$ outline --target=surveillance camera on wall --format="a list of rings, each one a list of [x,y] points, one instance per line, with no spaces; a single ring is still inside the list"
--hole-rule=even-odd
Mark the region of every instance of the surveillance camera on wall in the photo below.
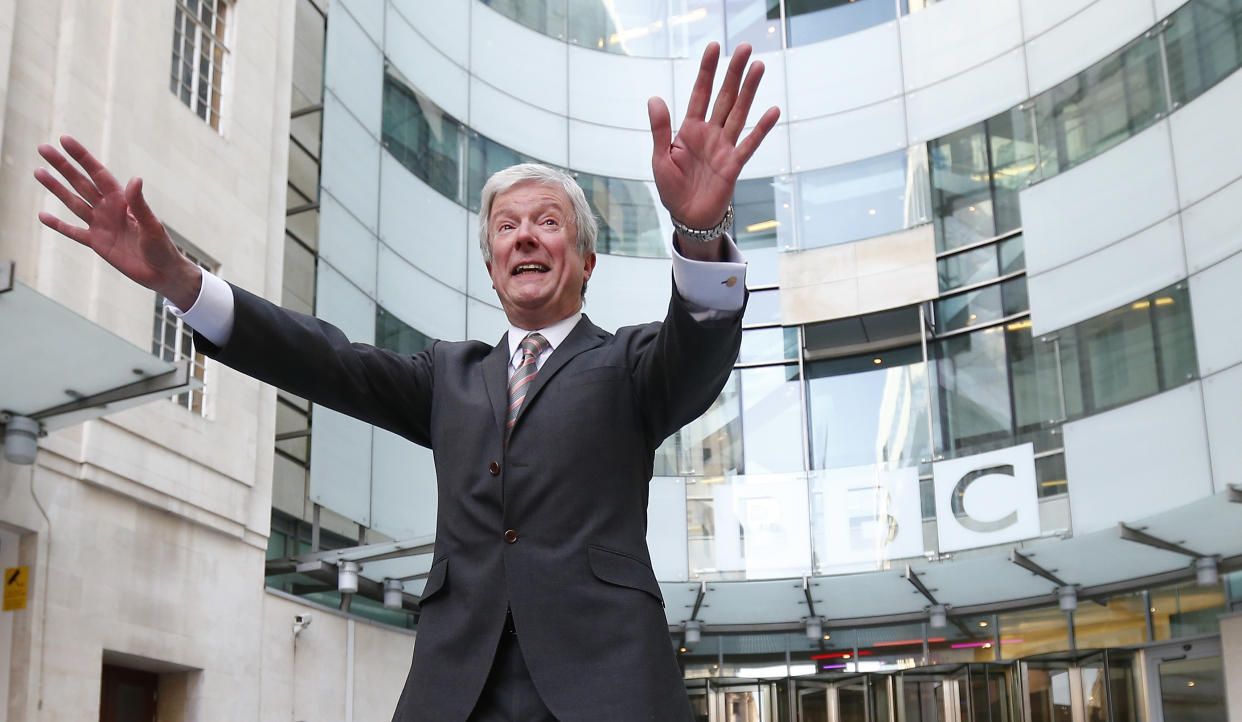
[[[312,621],[312,614],[299,614],[295,616],[294,623],[300,627],[304,627],[309,626]]]

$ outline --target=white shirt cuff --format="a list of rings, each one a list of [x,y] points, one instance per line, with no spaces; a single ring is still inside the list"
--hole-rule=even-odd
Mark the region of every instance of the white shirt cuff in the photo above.
[[[709,312],[707,317],[721,317],[740,310],[743,306],[745,298],[746,262],[730,236],[726,234],[723,240],[726,261],[700,261],[687,258],[681,254],[676,238],[673,243],[672,271],[675,285],[680,294],[694,309]]]
[[[171,311],[213,344],[219,347],[224,346],[230,337],[234,319],[234,300],[232,291],[228,284],[210,272],[203,270],[200,292],[194,304],[188,310],[182,311],[167,299],[163,302]]]

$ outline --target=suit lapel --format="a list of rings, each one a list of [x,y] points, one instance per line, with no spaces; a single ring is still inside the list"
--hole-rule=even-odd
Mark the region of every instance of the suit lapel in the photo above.
[[[508,333],[506,332],[502,337],[499,343],[485,358],[482,364],[485,386],[494,412],[494,416],[498,431],[504,437],[506,414],[508,403],[509,354]]]
[[[534,402],[541,391],[556,373],[579,354],[602,344],[606,337],[606,333],[594,325],[584,314],[562,344],[554,350],[535,376],[518,415],[517,423],[520,424],[522,418]],[[507,395],[507,377],[506,375],[505,391]],[[501,421],[502,429],[504,423],[502,415]]]

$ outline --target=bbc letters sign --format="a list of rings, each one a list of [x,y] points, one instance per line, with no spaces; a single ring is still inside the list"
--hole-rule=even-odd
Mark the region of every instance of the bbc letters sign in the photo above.
[[[875,569],[889,559],[920,556],[923,552],[923,543],[918,472],[916,467],[882,470],[873,465],[824,471],[823,478],[818,486],[822,489],[825,518],[820,546],[822,555],[821,564],[827,573],[846,573]]]
[[[1027,444],[967,457],[939,462],[933,465],[936,514],[940,552],[947,552],[1006,543],[1039,536],[1040,527],[1033,445]]]

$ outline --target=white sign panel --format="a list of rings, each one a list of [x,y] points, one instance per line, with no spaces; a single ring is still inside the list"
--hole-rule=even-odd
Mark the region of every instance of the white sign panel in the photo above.
[[[721,571],[744,571],[748,579],[776,578],[798,576],[809,573],[811,564],[809,517],[807,510],[806,478],[799,476],[785,475],[734,477],[731,481],[713,487],[713,523],[715,539],[716,568]]]
[[[945,552],[987,546],[1036,537],[1040,534],[1037,488],[1032,443],[933,464],[936,512],[940,552]]]
[[[877,569],[889,560],[923,555],[922,525],[917,467],[885,470],[870,465],[819,472],[815,476],[815,484],[822,497],[822,523],[819,530],[817,552],[820,573],[843,573]]]

